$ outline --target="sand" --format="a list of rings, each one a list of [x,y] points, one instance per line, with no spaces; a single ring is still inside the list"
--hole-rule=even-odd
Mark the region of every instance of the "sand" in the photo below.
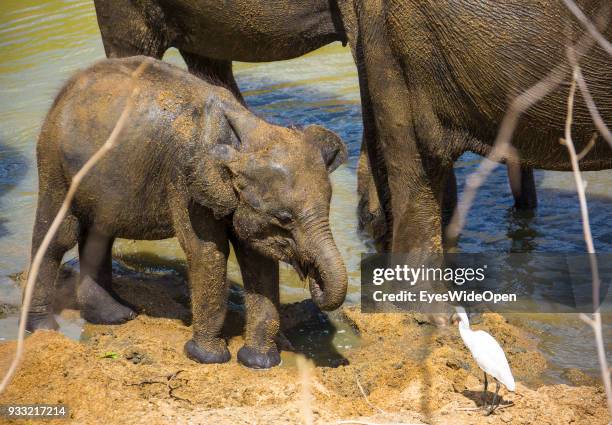
[[[346,421],[377,424],[403,423],[418,424],[607,424],[608,418],[603,387],[593,378],[574,368],[563,371],[564,378],[575,385],[541,385],[548,364],[537,348],[539,337],[516,321],[509,322],[498,314],[489,313],[475,316],[472,327],[490,332],[504,347],[517,383],[517,391],[511,394],[502,388],[501,409],[486,417],[482,409],[482,374],[461,341],[457,327],[434,327],[420,314],[362,314],[357,306],[345,306],[329,315],[321,313],[309,300],[282,306],[281,329],[291,342],[305,328],[325,327],[326,338],[318,339],[318,366],[297,367],[302,354],[283,350],[281,366],[265,371],[250,370],[237,363],[236,354],[243,342],[244,314],[241,291],[234,285],[230,298],[230,307],[223,331],[232,354],[230,363],[215,365],[202,365],[187,359],[182,346],[191,336],[188,292],[183,278],[177,274],[133,273],[117,268],[114,284],[121,297],[137,306],[141,314],[134,320],[122,325],[86,325],[80,343],[54,331],[39,331],[28,337],[25,346],[25,357],[12,383],[0,397],[0,404],[15,403],[66,404],[70,410],[70,419],[43,422],[65,424],[309,424],[325,424]],[[63,270],[58,286],[56,311],[66,318],[78,316],[74,300],[75,264],[70,264]],[[0,343],[0,372],[4,374],[15,350],[15,341]],[[334,345],[334,333],[354,331],[352,348],[339,350]],[[303,344],[296,346],[308,355],[313,353]],[[34,420],[10,421],[6,423],[42,423]]]
[[[237,334],[228,338],[232,361],[219,365],[201,365],[188,360],[183,353],[183,344],[190,336],[190,328],[179,318],[157,317],[142,314],[128,324],[113,326],[87,326],[87,339],[80,343],[53,331],[39,331],[27,338],[25,358],[14,380],[0,399],[0,403],[62,403],[70,407],[70,424],[301,424],[310,414],[316,424],[348,420],[376,423],[473,424],[605,424],[608,420],[603,389],[599,386],[537,385],[538,376],[546,369],[546,360],[536,350],[536,340],[525,331],[509,323],[498,314],[484,314],[474,328],[485,329],[494,335],[506,349],[517,383],[516,394],[501,390],[503,408],[486,417],[481,409],[482,374],[464,347],[455,327],[439,328],[432,326],[417,315],[399,314],[362,314],[357,307],[344,307],[336,315],[359,332],[361,344],[343,354],[347,364],[336,367],[313,367],[304,369],[306,378],[301,380],[295,353],[283,352],[283,365],[266,371],[249,370],[234,360],[243,338]],[[0,370],[5,370],[15,348],[14,341],[0,344]],[[285,308],[285,313],[306,315],[303,304]],[[225,329],[230,334],[239,333],[229,325]],[[240,326],[240,318],[233,317],[236,326]],[[78,314],[68,310],[62,314]],[[310,387],[305,396],[304,386]]]

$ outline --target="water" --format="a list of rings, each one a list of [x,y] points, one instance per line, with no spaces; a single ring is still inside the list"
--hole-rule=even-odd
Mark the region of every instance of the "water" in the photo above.
[[[92,1],[77,0],[4,0],[0,8],[0,254],[0,300],[10,304],[18,303],[19,293],[9,275],[24,269],[28,263],[31,233],[37,196],[37,182],[34,149],[41,123],[59,87],[72,72],[104,57]],[[348,268],[350,277],[349,302],[358,300],[359,272],[358,268],[359,254],[370,250],[368,242],[361,239],[356,230],[356,168],[361,136],[360,107],[356,71],[348,49],[334,44],[296,60],[259,64],[236,64],[235,69],[238,82],[248,103],[255,112],[276,123],[304,125],[314,123],[325,125],[341,135],[349,147],[350,161],[333,174],[334,194],[332,212],[333,231]],[[484,185],[470,214],[458,247],[461,252],[584,252],[578,205],[571,173],[536,171],[540,207],[534,215],[517,214],[510,208],[512,201],[504,170],[500,167]],[[541,349],[551,362],[551,378],[558,379],[557,371],[564,367],[577,367],[594,374],[597,369],[590,329],[571,314],[558,317],[534,315],[522,318],[542,332]],[[612,252],[612,232],[608,224],[612,219],[612,172],[585,173],[595,246],[598,251]],[[182,260],[182,253],[173,240],[157,242],[118,241],[115,251],[118,256],[138,258],[140,262],[174,267]],[[282,297],[285,302],[308,298],[308,292],[288,267],[282,267]],[[467,174],[474,170],[480,158],[466,153],[456,166],[460,189]],[[0,321],[0,338],[14,338],[15,316]],[[355,340],[338,331],[334,337],[334,344],[341,350],[350,348]],[[71,335],[78,334],[79,322],[69,322],[62,329]],[[177,51],[170,50],[164,59],[183,66]],[[236,264],[230,264],[230,279],[240,281]],[[612,341],[612,330],[606,325],[607,341]]]

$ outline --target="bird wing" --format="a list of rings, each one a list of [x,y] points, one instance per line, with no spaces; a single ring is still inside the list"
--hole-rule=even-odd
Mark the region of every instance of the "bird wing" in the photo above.
[[[514,391],[515,387],[515,383],[505,354],[501,346],[491,335],[484,331],[479,330],[472,333],[473,338],[468,347],[479,367],[505,385],[510,391]]]

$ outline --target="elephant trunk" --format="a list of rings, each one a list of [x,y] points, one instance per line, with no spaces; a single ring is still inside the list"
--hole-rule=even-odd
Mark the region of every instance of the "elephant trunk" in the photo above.
[[[312,226],[307,233],[310,236],[307,245],[311,248],[307,250],[310,262],[308,269],[309,287],[313,301],[321,310],[333,310],[339,307],[343,302],[346,295],[348,279],[346,269],[343,260],[335,243],[327,220],[323,220]]]

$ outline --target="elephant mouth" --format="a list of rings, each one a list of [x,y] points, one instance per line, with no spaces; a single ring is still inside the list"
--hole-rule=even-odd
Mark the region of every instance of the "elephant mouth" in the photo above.
[[[302,263],[298,261],[291,262],[293,267],[302,281],[307,280],[309,285],[309,289],[313,298],[319,298],[323,296],[324,292],[324,288],[323,281],[320,274],[318,269],[315,265],[306,263]]]
[[[303,265],[298,261],[293,260],[290,263],[302,281],[306,279],[307,273],[308,268],[304,265]]]
[[[309,285],[309,289],[314,300],[315,299],[320,299],[324,294],[324,287],[322,283],[322,280],[315,268],[314,276],[310,275],[308,277]]]

